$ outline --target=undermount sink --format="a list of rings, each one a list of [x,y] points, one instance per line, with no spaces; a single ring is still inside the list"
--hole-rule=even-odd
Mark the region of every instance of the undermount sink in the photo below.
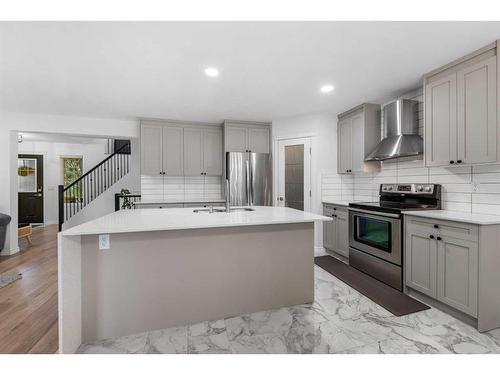
[[[201,209],[196,209],[192,211],[195,213],[224,213],[226,212],[225,208],[214,208],[211,212],[210,208],[205,208]],[[247,207],[242,207],[238,208],[232,208],[231,207],[230,212],[243,211],[249,212],[250,211],[255,211],[255,209]]]

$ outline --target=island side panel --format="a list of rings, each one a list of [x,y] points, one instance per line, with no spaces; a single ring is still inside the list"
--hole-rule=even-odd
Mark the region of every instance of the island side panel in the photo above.
[[[110,240],[111,246],[110,250],[98,250],[98,239],[96,235],[82,236],[82,334],[83,342],[187,324],[207,320],[211,320],[287,306],[314,302],[314,227],[313,223],[288,224],[150,232],[112,234]]]
[[[58,236],[58,325],[59,353],[73,353],[77,350],[81,343],[82,336],[81,293],[82,287],[81,280],[81,236],[64,236],[59,233]]]
[[[483,225],[479,227],[480,234],[479,241],[479,264],[478,307],[478,331],[483,332],[488,331],[500,327],[500,254],[500,225]]]

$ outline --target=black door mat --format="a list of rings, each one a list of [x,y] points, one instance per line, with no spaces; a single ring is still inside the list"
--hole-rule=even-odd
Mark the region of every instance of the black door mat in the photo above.
[[[315,258],[315,264],[350,286],[368,298],[396,316],[401,316],[429,309],[430,307],[383,283],[354,268],[347,265],[331,256],[320,256]]]

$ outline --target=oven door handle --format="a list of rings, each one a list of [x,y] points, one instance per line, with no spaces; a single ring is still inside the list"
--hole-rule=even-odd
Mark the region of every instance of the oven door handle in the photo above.
[[[394,218],[400,218],[400,215],[398,214],[388,213],[377,211],[366,210],[355,208],[349,208],[348,210],[353,212],[371,214],[371,215],[380,216]]]

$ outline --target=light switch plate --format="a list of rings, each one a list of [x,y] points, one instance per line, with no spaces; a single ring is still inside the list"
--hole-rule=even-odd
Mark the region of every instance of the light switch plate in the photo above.
[[[99,249],[101,250],[110,249],[110,238],[109,234],[100,234],[99,237]]]

